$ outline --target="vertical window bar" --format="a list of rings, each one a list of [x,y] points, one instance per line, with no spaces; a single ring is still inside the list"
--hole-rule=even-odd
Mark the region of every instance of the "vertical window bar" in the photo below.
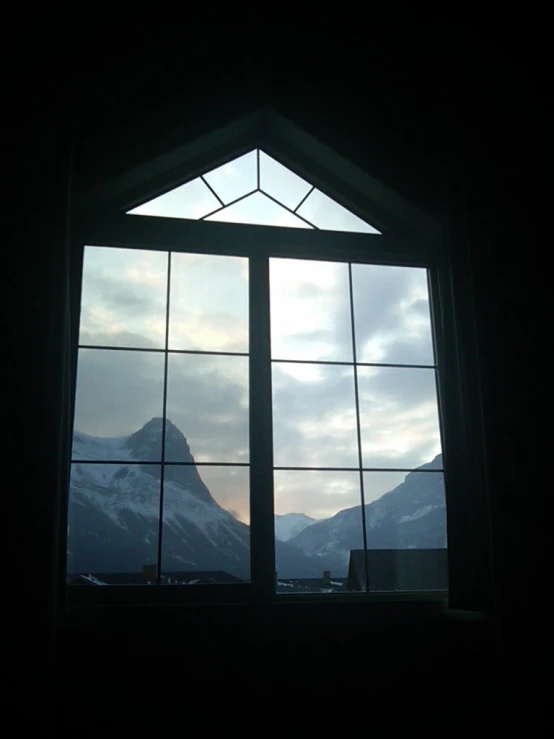
[[[360,415],[357,361],[355,325],[352,274],[352,263],[348,262],[349,276],[349,287],[352,339],[352,345],[354,369],[355,396],[358,454],[360,482],[361,505],[363,537],[364,557],[364,563],[366,592],[369,593],[369,577],[367,557],[368,550],[367,543],[365,500],[362,452]]]
[[[260,152],[259,147],[256,151],[256,166],[257,186],[257,190],[260,190]]]
[[[250,406],[249,410],[250,426],[250,496],[251,524],[250,529],[251,579],[254,596],[257,600],[271,600],[275,594],[275,543],[274,520],[272,399],[270,331],[270,304],[269,257],[260,254],[249,258],[249,299],[250,367],[249,388]]]
[[[162,415],[161,454],[160,483],[159,521],[158,538],[157,571],[156,585],[160,587],[161,581],[162,548],[163,528],[163,505],[164,489],[165,455],[166,419],[167,405],[168,353],[169,320],[170,306],[171,257],[171,252],[168,252],[167,278],[166,297],[166,315],[165,338],[164,369]]]

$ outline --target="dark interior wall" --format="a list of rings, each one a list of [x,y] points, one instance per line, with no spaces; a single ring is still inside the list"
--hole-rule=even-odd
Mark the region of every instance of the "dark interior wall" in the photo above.
[[[7,487],[7,592],[14,657],[10,681],[13,692],[28,695],[51,681],[49,666],[57,649],[62,688],[74,700],[101,675],[114,688],[123,681],[129,690],[176,659],[187,666],[187,689],[199,694],[191,663],[205,685],[215,673],[214,689],[223,695],[229,680],[272,701],[277,684],[271,674],[293,674],[297,690],[314,688],[345,697],[345,676],[356,670],[357,660],[378,663],[383,681],[372,677],[372,689],[387,694],[402,674],[420,675],[419,686],[461,692],[467,676],[483,698],[491,680],[513,687],[536,653],[527,646],[532,635],[526,585],[535,569],[530,495],[536,491],[531,388],[536,386],[531,315],[532,273],[521,260],[534,252],[529,230],[537,204],[538,184],[530,174],[540,133],[541,99],[534,85],[533,69],[496,42],[448,28],[436,33],[423,27],[416,43],[371,46],[348,39],[302,37],[304,47],[287,58],[267,41],[252,45],[222,33],[220,44],[191,44],[187,53],[142,46],[138,52],[97,39],[75,38],[69,45],[21,55],[16,60],[10,110],[15,168],[7,212],[9,236],[3,280],[7,345],[6,382],[7,464],[16,470],[16,483]],[[441,215],[454,191],[461,232],[467,223],[476,299],[487,452],[497,613],[492,627],[477,621],[441,623],[408,613],[402,625],[374,623],[364,609],[337,612],[327,607],[299,615],[300,610],[247,613],[228,608],[209,615],[196,610],[165,622],[160,615],[141,614],[132,626],[90,626],[85,634],[75,629],[53,640],[52,535],[56,520],[56,447],[52,431],[59,422],[62,306],[57,298],[64,289],[63,249],[67,220],[67,143],[73,137],[76,155],[75,180],[82,186],[172,145],[171,136],[194,134],[221,118],[232,118],[260,103],[269,103],[432,213]],[[503,661],[498,671],[490,659],[493,647]],[[325,662],[336,665],[325,682]],[[146,660],[136,645],[148,643]]]

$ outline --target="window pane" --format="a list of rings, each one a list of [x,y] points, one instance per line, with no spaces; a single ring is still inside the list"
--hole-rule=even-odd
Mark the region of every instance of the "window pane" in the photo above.
[[[352,334],[350,312],[348,265],[344,264],[306,260],[271,258],[270,264],[271,332],[272,357],[276,359],[289,359],[343,361],[352,361]]]
[[[158,549],[160,477],[159,465],[73,464],[71,471],[68,517],[67,564],[68,581],[73,584],[155,584]]]
[[[228,462],[247,462],[249,457],[248,410],[248,357],[183,354],[170,354],[168,368],[167,407],[167,419],[172,422],[166,436],[166,462],[187,461],[187,455],[192,454],[195,461],[223,463]]]
[[[300,207],[297,212],[318,228],[324,230],[354,232],[365,233],[380,233],[376,229],[369,225],[339,204],[318,190],[314,190]]]
[[[260,188],[268,194],[291,209],[296,208],[309,191],[312,186],[297,175],[263,152],[260,152]]]
[[[366,507],[366,521],[368,552],[369,582],[370,591],[416,590],[446,590],[448,586],[447,571],[447,546],[445,498],[443,473],[420,470],[440,470],[443,459],[439,456],[415,472],[402,474],[393,488]],[[384,487],[382,476],[388,474],[381,472],[364,472],[364,487],[367,496],[371,498]],[[365,575],[363,557],[358,556],[354,575],[358,577]]]
[[[249,581],[250,573],[249,500],[249,470],[245,467],[237,467],[181,465],[165,465],[163,512],[162,565],[163,582],[170,584],[220,584]]]
[[[358,367],[358,381],[363,459],[363,467],[413,468],[431,460],[441,451],[435,381],[435,371],[431,369],[384,367]]]
[[[257,170],[256,151],[252,151],[232,161],[217,168],[204,176],[206,180],[215,191],[221,200],[226,204],[257,189]]]
[[[357,359],[361,362],[404,364],[434,364],[426,269],[417,268],[354,264],[352,268],[353,291],[355,320]]]
[[[313,364],[273,363],[273,406],[274,462],[276,466],[333,467],[356,467],[358,463],[353,367]]]
[[[364,492],[367,505],[366,518],[368,548],[375,549],[432,549],[447,547],[446,526],[444,476],[442,470],[442,456],[438,455],[425,465],[412,472],[397,472],[393,473],[374,471],[364,473]]]
[[[311,226],[298,218],[292,213],[259,192],[256,192],[244,199],[217,212],[210,216],[205,220],[248,224],[300,228],[311,228]]]
[[[117,350],[79,349],[73,445],[73,459],[161,461],[161,422],[163,399],[164,353]],[[159,430],[150,436],[143,428],[152,419]],[[138,444],[137,439],[142,438],[141,431],[148,439]]]
[[[360,484],[358,471],[343,472],[303,470],[299,471],[276,470],[274,474],[275,492],[275,512],[277,591],[283,593],[306,592],[346,592],[350,550],[363,548]]]
[[[79,344],[109,346],[124,346],[144,348],[165,346],[165,326],[167,283],[167,253],[106,247],[86,246],[84,252],[83,276]]]
[[[170,318],[169,327],[169,348],[212,351],[248,352],[248,262],[246,258],[193,254],[171,254]]]
[[[198,219],[217,209],[221,204],[200,177],[195,179],[129,211],[130,214],[137,215],[165,217],[184,219]]]

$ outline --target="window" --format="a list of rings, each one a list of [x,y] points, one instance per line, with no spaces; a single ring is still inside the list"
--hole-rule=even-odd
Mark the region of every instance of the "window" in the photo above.
[[[84,247],[67,538],[67,580],[70,585],[217,586],[256,596],[406,591],[443,591],[447,590],[445,494],[437,385],[440,381],[430,290],[436,265],[430,245],[390,238],[258,148],[129,209],[105,228],[90,229]]]

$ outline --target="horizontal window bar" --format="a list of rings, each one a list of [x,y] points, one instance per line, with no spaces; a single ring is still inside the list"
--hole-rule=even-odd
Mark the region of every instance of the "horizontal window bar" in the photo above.
[[[277,466],[272,469],[282,471],[335,471],[339,472],[342,471],[355,472],[361,469],[357,467],[307,467],[285,466]],[[443,468],[437,468],[426,470],[421,470],[421,468],[386,468],[382,467],[378,468],[371,468],[363,467],[360,471],[367,472],[419,472],[444,472]]]
[[[159,353],[180,354],[197,354],[206,355],[229,356],[239,356],[248,357],[249,353],[211,351],[195,350],[183,350],[159,348],[151,348],[147,347],[143,348],[139,347],[114,346],[80,344],[79,343],[78,348],[89,349],[109,350],[146,352]]]
[[[272,358],[271,362],[277,362],[299,364],[315,364],[328,365],[351,366],[362,366],[385,367],[411,368],[436,369],[436,365],[407,364],[387,363],[350,362],[340,361],[314,360],[279,359]]]
[[[128,248],[196,253],[227,254],[235,256],[281,256],[295,258],[329,259],[344,262],[377,263],[418,267],[430,266],[439,257],[439,250],[428,241],[378,234],[357,233],[226,223],[212,221],[179,219],[148,216],[114,214],[107,218],[96,218],[75,227],[75,239],[82,244]]]
[[[143,461],[137,460],[104,460],[100,459],[71,459],[72,464],[103,464],[124,465],[128,466],[133,465],[153,465],[162,466],[161,459],[156,461],[147,460]],[[162,463],[167,466],[204,466],[239,467],[249,467],[251,463],[223,462],[204,462],[200,461],[186,462],[165,462]]]
[[[143,461],[137,460],[114,460],[92,459],[72,459],[72,464],[95,464],[132,465],[162,465],[161,460],[155,461],[147,460]],[[323,467],[317,466],[309,467],[287,466],[274,466],[273,470],[288,471],[345,471],[352,472],[359,471],[360,467]],[[180,466],[209,466],[232,467],[249,467],[251,463],[229,462],[208,462],[197,461],[193,462],[164,462],[165,465]],[[365,472],[415,472],[419,471],[428,472],[444,472],[443,468],[437,468],[426,470],[422,470],[418,468],[364,467],[360,469]]]

